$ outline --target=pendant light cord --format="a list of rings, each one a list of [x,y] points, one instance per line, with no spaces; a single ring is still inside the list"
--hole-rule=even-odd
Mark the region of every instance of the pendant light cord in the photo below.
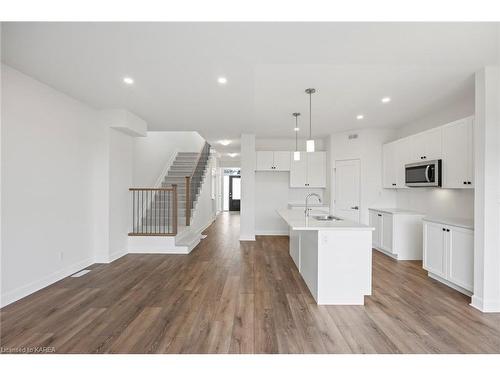
[[[309,93],[310,101],[310,128],[309,139],[312,139],[312,92]]]

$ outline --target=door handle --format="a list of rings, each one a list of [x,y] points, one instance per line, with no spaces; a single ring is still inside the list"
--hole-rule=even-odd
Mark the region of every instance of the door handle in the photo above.
[[[428,171],[429,173],[430,167],[430,165],[427,165],[425,169],[425,177],[427,182],[429,183],[431,182],[429,176]]]
[[[351,208],[351,209],[358,210],[359,210],[359,207],[358,206],[354,206],[352,207]]]

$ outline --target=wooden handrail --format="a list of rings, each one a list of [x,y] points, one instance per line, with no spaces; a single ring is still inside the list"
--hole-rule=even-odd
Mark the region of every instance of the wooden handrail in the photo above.
[[[174,191],[173,184],[171,188],[129,188],[129,191]]]

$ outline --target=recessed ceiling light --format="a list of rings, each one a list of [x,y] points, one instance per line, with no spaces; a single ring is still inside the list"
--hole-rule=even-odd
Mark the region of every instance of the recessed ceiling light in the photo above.
[[[361,120],[364,118],[364,115],[360,114],[356,116],[356,119]]]
[[[387,103],[391,101],[391,98],[389,97],[385,97],[381,99],[382,103]]]
[[[123,80],[123,82],[128,85],[133,85],[134,83],[134,79],[130,77],[126,76],[128,77],[124,77]]]
[[[228,157],[229,156],[232,158],[236,157],[238,154],[236,153],[228,153]]]
[[[219,84],[224,85],[227,83],[227,78],[225,77],[219,77],[217,80]]]
[[[229,145],[232,141],[231,140],[223,139],[224,140],[220,140],[219,143],[220,144],[224,146],[225,146]]]

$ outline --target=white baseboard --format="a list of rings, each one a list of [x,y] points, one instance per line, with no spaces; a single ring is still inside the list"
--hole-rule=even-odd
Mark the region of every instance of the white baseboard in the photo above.
[[[500,300],[492,300],[484,301],[481,297],[474,295],[473,295],[471,299],[471,301],[470,305],[475,308],[482,312],[487,313],[491,313],[500,312]]]
[[[379,252],[392,258],[396,260],[398,260],[398,259],[397,255],[391,253],[385,250],[379,248],[373,247],[373,249]]]
[[[240,236],[239,241],[256,241],[255,236]]]
[[[256,231],[256,235],[263,236],[288,236],[289,234],[289,230],[287,229],[285,230],[258,230]]]
[[[471,297],[473,293],[461,287],[430,272],[428,272],[428,277],[429,277],[444,284],[449,287],[458,291],[461,293]]]
[[[95,263],[95,258],[89,258],[65,267],[47,276],[33,282],[31,282],[23,286],[2,294],[0,303],[0,307],[6,306],[42,289],[56,282],[77,272],[86,267]]]

